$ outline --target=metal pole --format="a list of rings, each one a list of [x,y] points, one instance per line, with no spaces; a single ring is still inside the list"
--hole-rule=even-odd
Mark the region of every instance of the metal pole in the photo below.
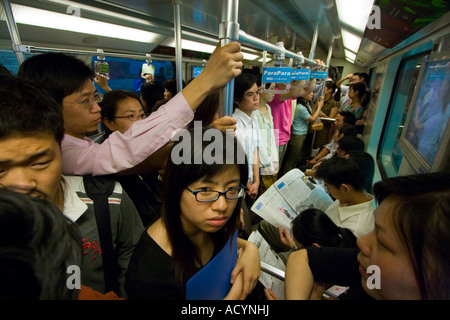
[[[313,37],[312,41],[311,48],[309,56],[309,59],[314,59],[317,43],[319,32],[319,26],[321,22],[322,4],[319,8],[319,11],[318,18],[315,25]]]
[[[280,48],[280,47],[276,45],[247,34],[243,30],[239,30],[239,41],[245,42],[257,47],[262,50],[269,51],[275,53],[281,53]],[[290,51],[284,50],[285,57],[293,58],[299,60],[304,59],[305,63],[307,63],[311,65],[316,65],[316,62],[311,59],[305,58],[304,57]]]
[[[327,72],[329,69],[329,67],[333,51],[333,47],[335,38],[333,36],[331,43],[329,47],[328,54],[326,62],[327,68]],[[327,82],[323,81],[321,92],[321,96],[323,96],[324,92],[325,84]]]
[[[182,51],[181,28],[181,16],[180,1],[178,0],[173,1],[174,13],[174,30],[175,46],[176,74],[177,92],[180,92],[182,89]]]
[[[12,47],[19,65],[20,67],[21,63],[25,60],[25,55],[16,48],[21,45],[21,41],[17,26],[15,22],[11,6],[9,0],[2,0],[2,2],[3,8],[5,13],[7,26],[9,31],[12,43]]]
[[[238,40],[239,36],[238,11],[239,9],[239,0],[222,0],[221,22],[219,26],[219,38],[222,47],[231,42]],[[233,79],[224,86],[224,87],[220,89],[219,98],[219,116],[231,116],[233,112],[234,84],[234,79]]]

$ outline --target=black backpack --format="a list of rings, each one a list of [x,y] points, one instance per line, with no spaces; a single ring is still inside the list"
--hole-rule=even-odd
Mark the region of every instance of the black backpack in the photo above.
[[[100,243],[101,247],[104,272],[105,292],[114,291],[115,293],[120,295],[120,287],[118,279],[119,275],[119,269],[116,252],[114,250],[110,216],[108,198],[113,192],[115,185],[115,175],[94,176],[90,175],[85,175],[83,178],[86,194],[93,200],[97,226],[100,238]]]

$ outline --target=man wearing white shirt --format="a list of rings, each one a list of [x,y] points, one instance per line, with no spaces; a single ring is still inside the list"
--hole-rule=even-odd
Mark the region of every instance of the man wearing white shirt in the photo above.
[[[367,193],[364,187],[364,177],[357,163],[350,159],[335,157],[323,162],[317,169],[315,175],[315,179],[323,181],[324,185],[328,192],[335,200],[325,212],[337,226],[344,228],[348,228],[354,233],[357,238],[366,234],[373,230],[374,224],[374,220],[373,211],[375,208],[374,198],[371,194]]]
[[[256,78],[251,74],[247,73],[243,73],[235,78],[234,95],[234,106],[235,110],[232,117],[237,120],[236,127],[236,137],[243,147],[245,151],[249,165],[249,178],[247,184],[247,194],[252,201],[257,198],[260,180],[259,173],[259,157],[258,153],[259,141],[259,129],[256,117],[253,113],[259,106],[259,99],[260,91],[258,87]]]

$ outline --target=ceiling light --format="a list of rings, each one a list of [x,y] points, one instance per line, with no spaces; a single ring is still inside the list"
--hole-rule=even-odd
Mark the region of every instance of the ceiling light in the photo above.
[[[345,48],[353,52],[358,52],[361,42],[362,38],[344,29],[341,30],[342,34],[342,38],[343,42]]]
[[[346,60],[349,62],[353,63],[356,61],[351,59],[347,57],[346,57]]]
[[[372,11],[374,0],[336,0],[336,3],[339,19],[343,27],[348,26],[353,28],[361,33],[361,35],[364,33],[369,17]]]
[[[41,27],[96,35],[146,43],[156,42],[160,35],[150,32],[137,29],[89,19],[79,17],[72,15],[57,13],[35,8],[15,4],[11,4],[14,17],[16,23]]]
[[[356,54],[346,49],[345,50],[344,49],[346,58],[348,58],[354,61],[355,61],[356,57]]]

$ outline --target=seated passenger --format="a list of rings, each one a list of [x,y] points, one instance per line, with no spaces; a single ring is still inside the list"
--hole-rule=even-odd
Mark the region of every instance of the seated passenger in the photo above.
[[[348,124],[354,126],[355,124],[355,116],[351,112],[343,111],[337,113],[335,121],[331,126],[329,133],[329,138],[328,143],[332,143],[334,139],[336,132],[341,128],[343,124]],[[302,159],[299,165],[313,165],[317,163],[316,161],[327,155],[329,151],[325,148],[322,148],[315,157],[309,157]]]
[[[102,101],[100,102],[102,122],[104,127],[105,138],[108,138],[111,133],[117,130],[122,133],[126,132],[135,121],[146,118],[148,114],[144,113],[144,110],[137,95],[132,91],[118,90],[114,90],[105,94]],[[121,183],[124,189],[132,200],[138,211],[144,225],[147,226],[156,220],[160,215],[161,202],[158,198],[159,179],[158,181],[159,172],[155,171],[146,173],[130,175],[117,175],[116,180]]]
[[[373,181],[375,170],[375,162],[373,158],[369,153],[365,152],[354,152],[349,154],[349,159],[350,159],[357,163],[358,166],[363,174],[364,178],[364,187],[367,192],[372,194],[372,189]]]
[[[41,196],[55,205],[72,221],[80,228],[83,241],[83,258],[81,267],[81,283],[103,293],[113,290],[120,296],[124,294],[123,290],[125,271],[134,248],[144,228],[134,205],[119,183],[115,183],[111,194],[108,198],[108,206],[111,225],[107,230],[111,233],[113,250],[111,270],[105,268],[105,253],[109,248],[100,242],[101,234],[96,214],[100,212],[94,206],[99,203],[88,197],[83,176],[61,176],[62,165],[60,145],[64,135],[63,118],[61,108],[52,98],[40,90],[27,79],[12,78],[0,79],[0,151],[0,185],[35,196]],[[106,272],[112,272],[111,277],[105,277]]]
[[[355,116],[356,120],[360,120],[365,110],[362,105],[362,100],[366,92],[366,88],[365,84],[361,83],[354,83],[350,85],[349,92],[349,98],[340,106],[339,111],[347,111],[352,112]]]
[[[327,192],[336,200],[327,208],[326,213],[336,225],[350,229],[357,237],[363,236],[372,230],[374,218],[372,212],[374,208],[374,203],[373,196],[366,192],[364,183],[365,181],[363,174],[357,163],[351,159],[345,159],[337,157],[326,160],[320,165],[315,174],[315,180],[322,180]]]
[[[302,211],[292,220],[290,232],[287,229],[279,227],[280,237],[283,244],[290,247],[294,250],[311,246],[322,247],[320,246],[331,247],[341,247],[352,248],[356,247],[356,236],[348,229],[339,227],[330,219],[326,213],[318,209],[310,208]]]
[[[326,248],[311,247],[294,252],[289,257],[286,270],[285,287],[285,295],[288,300],[309,299],[315,281],[328,281],[350,287],[349,291],[340,297],[347,299],[364,299],[368,298],[390,300],[445,300],[450,298],[450,261],[448,257],[448,248],[442,243],[449,243],[450,227],[450,177],[448,173],[436,172],[406,176],[400,176],[383,180],[373,185],[374,195],[378,205],[374,212],[375,226],[371,232],[357,240],[358,249]]]
[[[356,236],[348,229],[339,227],[321,210],[313,208],[302,210],[292,221],[290,231],[285,228],[278,228],[281,241],[286,247],[290,247],[292,251],[279,254],[282,259],[286,263],[288,255],[293,251],[313,246],[320,247],[356,248]],[[324,290],[332,285],[329,284],[316,283],[314,290],[316,299],[321,299]],[[267,298],[271,295],[275,298],[279,298],[272,293]],[[265,290],[267,296],[270,290]]]
[[[162,164],[157,162],[161,155],[169,152],[170,146],[166,146],[173,134],[192,120],[194,112],[198,106],[209,93],[223,86],[234,77],[241,73],[243,55],[240,51],[240,46],[236,41],[223,47],[218,46],[212,55],[204,71],[167,103],[150,116],[142,121],[137,121],[123,134],[116,131],[100,145],[85,136],[90,132],[95,131],[101,120],[99,103],[100,99],[93,83],[94,71],[82,61],[74,57],[58,53],[47,53],[33,56],[25,60],[20,66],[18,75],[35,81],[39,87],[46,90],[63,107],[65,136],[62,143],[63,173],[82,175],[86,174],[101,175],[121,172],[133,168],[137,172],[145,172],[161,169]],[[222,125],[235,125],[235,120],[230,117],[222,117]]]
[[[306,165],[301,166],[297,167],[306,174],[313,177],[319,165],[323,162],[331,158],[335,155],[338,148],[338,143],[342,138],[351,136],[356,137],[357,133],[356,128],[353,126],[348,124],[344,124],[336,131],[332,141],[328,144],[324,146],[324,147],[315,157],[308,161]]]
[[[364,152],[365,146],[365,145],[364,141],[359,138],[355,136],[346,136],[341,138],[338,142],[338,147],[336,151],[335,155],[339,157],[348,159],[349,158],[351,154]]]
[[[186,298],[186,283],[201,267],[205,265],[220,251],[237,229],[237,224],[240,214],[240,203],[245,193],[245,184],[248,178],[248,170],[245,154],[234,136],[225,134],[221,130],[204,128],[201,137],[194,136],[195,129],[180,131],[182,138],[175,142],[167,165],[165,178],[162,216],[144,232],[132,256],[126,277],[126,290],[130,299],[145,299],[174,300]],[[231,299],[245,298],[252,290],[256,284],[260,274],[258,248],[245,240],[238,239],[238,247],[244,249],[231,276],[232,287],[226,298]],[[210,146],[211,142],[202,139],[203,134],[210,132],[217,139],[214,150],[216,156],[212,159],[213,151]],[[232,157],[226,155],[232,153]]]

